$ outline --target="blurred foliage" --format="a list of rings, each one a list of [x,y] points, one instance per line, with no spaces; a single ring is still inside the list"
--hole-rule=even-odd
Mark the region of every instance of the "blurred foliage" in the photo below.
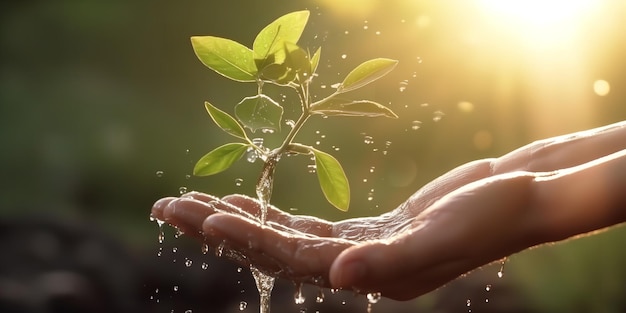
[[[365,1],[352,12],[333,7],[333,1],[191,1],[177,2],[62,0],[53,2],[28,0],[0,3],[0,215],[7,216],[47,214],[82,218],[108,230],[139,249],[156,241],[156,229],[147,219],[151,205],[159,197],[178,194],[180,186],[222,195],[234,192],[252,194],[260,164],[242,162],[228,172],[208,178],[189,177],[194,163],[204,152],[229,140],[205,115],[203,103],[209,99],[225,110],[244,96],[255,94],[254,86],[232,85],[200,65],[192,51],[189,36],[213,34],[250,45],[257,29],[284,13],[308,8],[313,13],[301,44],[312,49],[325,46],[319,69],[327,87],[318,89],[322,96],[352,68],[364,60],[381,56],[400,60],[400,65],[385,81],[359,92],[365,97],[388,105],[401,117],[397,120],[372,119],[365,123],[347,118],[312,121],[301,132],[302,141],[319,142],[320,149],[332,152],[344,166],[353,188],[353,202],[349,213],[336,212],[324,200],[313,174],[307,174],[307,160],[285,160],[276,173],[274,204],[293,213],[312,214],[331,219],[377,214],[394,208],[425,183],[457,165],[479,158],[497,156],[533,140],[626,119],[625,37],[620,32],[625,26],[626,4],[600,0],[592,18],[577,33],[581,38],[559,48],[540,43],[528,46],[493,23],[479,9],[476,1]],[[617,295],[626,285],[622,247],[623,229],[584,239],[535,250],[510,259],[512,277],[527,289],[539,311],[619,311],[624,305]],[[599,97],[591,87],[598,78],[610,82],[610,94]],[[241,187],[235,186],[236,179],[244,179]]]

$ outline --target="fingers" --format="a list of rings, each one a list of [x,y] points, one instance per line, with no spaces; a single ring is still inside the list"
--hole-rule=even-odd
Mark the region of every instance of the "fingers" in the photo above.
[[[214,206],[210,203],[204,202],[191,198],[180,198],[168,197],[157,201],[154,205],[152,211],[152,216],[174,226],[184,233],[195,237],[202,238],[202,223],[206,217],[216,212]]]
[[[279,269],[278,275],[299,280],[323,282],[328,283],[328,272],[333,261],[339,253],[354,244],[353,242],[337,239],[301,235],[275,229],[268,226],[262,226],[256,222],[231,214],[222,213],[212,215],[203,222],[203,229],[206,235],[216,239],[222,239],[231,247],[238,250],[244,254],[253,258],[262,256],[267,266],[272,266],[267,260],[271,260]],[[256,260],[247,260],[256,265]]]
[[[366,292],[379,291],[384,296],[400,300],[410,299],[437,288],[451,280],[478,267],[541,242],[535,233],[539,213],[529,206],[529,193],[535,176],[527,173],[518,173],[488,178],[458,189],[424,211],[416,217],[412,228],[386,241],[377,241],[356,246],[341,253],[332,265],[329,276],[333,287],[353,288]]]

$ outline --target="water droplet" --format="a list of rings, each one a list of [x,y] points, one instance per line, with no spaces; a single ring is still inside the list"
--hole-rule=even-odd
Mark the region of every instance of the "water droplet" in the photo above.
[[[191,259],[186,258],[185,262],[185,266],[187,267],[191,267],[193,262]]]
[[[417,120],[411,122],[411,128],[412,130],[416,130],[420,129],[422,122]]]
[[[158,252],[157,253],[157,257],[160,257],[162,254],[162,247],[160,247]]]
[[[160,178],[161,177],[163,177],[164,173],[164,171],[159,170],[157,171],[156,172],[156,176]]]
[[[248,162],[253,163],[260,157],[259,152],[257,149],[251,147],[247,149],[247,153],[246,158]],[[252,138],[252,143],[259,148],[263,148],[264,139],[262,138]]]
[[[239,304],[239,310],[242,311],[246,309],[247,307],[247,302],[243,301],[242,300]]]
[[[163,227],[164,221],[157,219],[154,220],[157,222],[159,230],[158,236],[158,240],[159,244],[162,244],[164,240],[164,234]]]
[[[332,85],[331,84],[331,88],[338,89],[341,87],[341,83],[336,83]]]
[[[440,121],[443,117],[445,114],[441,111],[438,110],[433,113],[434,117],[433,115],[433,121],[436,122]]]
[[[185,177],[186,180],[188,180],[192,177],[191,176],[190,174],[186,174]]]
[[[314,164],[310,164],[308,165],[307,166],[308,172],[311,173],[316,173],[316,165]]]
[[[488,285],[486,285],[485,289],[488,293],[491,289],[491,285],[489,283]]]
[[[370,145],[368,144],[373,144],[374,142],[372,137],[367,135],[364,138],[364,143]]]
[[[201,250],[202,254],[207,254],[209,250],[209,245],[207,243],[203,243],[201,247]]]
[[[192,313],[192,310],[186,310],[185,313]]]
[[[222,240],[215,251],[215,253],[217,257],[221,257],[223,254],[226,242],[224,241],[226,240]]]
[[[422,58],[418,56],[419,57],[416,57],[418,65],[419,64],[421,64],[423,62]]]
[[[503,277],[503,273],[504,267],[506,260],[506,258],[501,261],[501,266],[497,274],[498,278],[502,278]]]
[[[174,285],[173,287],[173,291],[177,292],[179,290],[179,286],[178,285]]]
[[[241,273],[242,272],[242,268],[240,267],[238,267],[237,270],[238,273]]]
[[[173,247],[172,250],[173,253],[176,253],[177,251],[177,247]]]
[[[296,284],[296,290],[294,296],[294,300],[295,304],[304,304],[304,303],[306,299],[303,294],[302,291],[302,284],[303,283],[299,282],[297,283]]]
[[[276,131],[274,129],[266,128],[262,128],[261,131],[262,133],[267,134],[272,134]]]
[[[380,301],[381,297],[381,293],[380,292],[376,292],[374,293],[368,293],[367,296],[368,303],[374,304]]]
[[[466,306],[469,307],[471,306],[471,301],[472,300],[468,299],[466,301]]]
[[[175,228],[175,238],[178,238],[184,234],[184,232],[179,228]]]
[[[341,303],[341,305],[346,305],[346,301],[344,300],[342,300]]]
[[[422,107],[427,107],[430,105],[427,103],[423,103],[419,105]]]
[[[295,127],[295,122],[293,120],[289,119],[287,120],[285,120],[285,124],[291,128]]]
[[[400,92],[404,92],[408,86],[408,80],[404,80],[400,82],[399,92],[400,90]]]
[[[380,35],[381,33],[381,31],[376,31],[375,33],[376,35]]]
[[[342,59],[346,59],[347,58],[347,54],[342,54],[341,57]]]
[[[239,187],[242,185],[243,182],[243,179],[241,178],[236,178],[235,180],[235,184],[238,188]]]
[[[375,169],[375,167],[373,166],[371,167],[370,167],[369,171],[370,173],[374,173]]]
[[[204,262],[201,264],[201,269],[205,270],[208,269],[209,266],[208,263]]]
[[[325,299],[325,295],[323,289],[321,288],[319,288],[316,298],[316,303],[323,303]]]
[[[368,30],[369,28],[369,26],[368,25],[364,25],[363,28],[364,30]]]
[[[182,185],[179,189],[179,193],[182,195],[186,193],[187,193],[187,187],[183,186]]]
[[[330,289],[331,293],[332,294],[336,294],[338,293],[340,289],[338,288],[332,288]]]
[[[332,146],[332,149],[335,151],[339,151],[340,149],[340,147],[334,146]]]

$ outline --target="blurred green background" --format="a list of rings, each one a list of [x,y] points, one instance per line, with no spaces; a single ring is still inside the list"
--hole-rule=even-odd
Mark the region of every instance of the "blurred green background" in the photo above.
[[[153,253],[156,245],[156,226],[147,219],[154,200],[186,190],[198,190],[215,194],[243,193],[252,195],[260,164],[241,161],[226,172],[204,179],[189,176],[198,157],[231,139],[212,124],[202,105],[206,99],[228,112],[243,97],[255,94],[256,86],[228,81],[201,65],[192,52],[189,37],[193,35],[211,35],[229,38],[250,46],[258,30],[277,17],[290,11],[309,9],[313,13],[300,44],[313,50],[323,46],[318,91],[322,97],[354,67],[371,57],[397,58],[401,63],[390,75],[353,95],[387,104],[401,117],[397,120],[348,118],[312,119],[297,139],[333,153],[344,166],[352,186],[353,200],[349,213],[338,212],[325,202],[313,174],[307,172],[307,158],[290,158],[280,162],[272,203],[295,214],[311,214],[334,220],[381,213],[394,208],[424,184],[455,166],[478,158],[495,157],[534,140],[626,120],[626,35],[626,1],[410,1],[406,0],[206,1],[35,1],[31,0],[0,3],[0,216],[6,220],[17,217],[48,216],[79,221],[102,229],[133,250]],[[626,309],[623,291],[626,286],[624,229],[615,229],[597,236],[537,249],[512,257],[506,266],[507,283],[512,285],[535,312],[621,312]],[[288,116],[296,110],[286,102]],[[464,306],[466,297],[461,293],[458,298]],[[280,98],[281,90],[269,90]]]

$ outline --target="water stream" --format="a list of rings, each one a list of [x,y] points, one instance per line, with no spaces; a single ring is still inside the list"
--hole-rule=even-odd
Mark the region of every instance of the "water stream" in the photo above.
[[[279,156],[271,155],[265,161],[263,169],[256,186],[256,192],[260,205],[258,218],[261,224],[264,225],[267,219],[267,213],[272,192],[275,166],[279,159]],[[275,282],[275,278],[251,265],[250,269],[256,283],[260,298],[260,313],[269,313],[270,311],[271,293]]]

